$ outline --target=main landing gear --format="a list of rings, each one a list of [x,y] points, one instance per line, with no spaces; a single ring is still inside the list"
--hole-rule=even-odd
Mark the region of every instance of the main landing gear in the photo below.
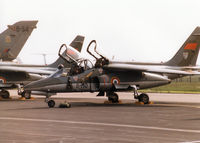
[[[117,94],[113,92],[106,92],[106,96],[108,97],[108,101],[114,103],[119,103],[119,98]]]
[[[19,95],[23,98],[27,99],[31,99],[31,92],[29,91],[24,91],[23,86],[24,85],[18,84],[17,87],[18,91],[18,95]]]
[[[2,89],[0,92],[0,96],[5,99],[9,99],[10,97],[10,93],[6,90]]]
[[[149,97],[146,93],[142,93],[139,95],[137,91],[137,87],[135,86],[133,86],[134,96],[135,99],[138,99],[139,102],[143,102],[145,104],[149,104]]]
[[[26,99],[30,99],[31,97],[31,92],[22,91],[24,92],[20,93],[22,94],[20,95]]]

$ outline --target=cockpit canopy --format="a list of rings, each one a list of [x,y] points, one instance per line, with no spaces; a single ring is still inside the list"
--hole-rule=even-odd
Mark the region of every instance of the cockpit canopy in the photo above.
[[[69,60],[71,59],[68,57],[70,57],[76,60],[80,58],[80,52],[79,52],[75,49],[71,47],[67,47],[66,52],[65,50],[65,55],[62,56],[66,56],[68,59]]]

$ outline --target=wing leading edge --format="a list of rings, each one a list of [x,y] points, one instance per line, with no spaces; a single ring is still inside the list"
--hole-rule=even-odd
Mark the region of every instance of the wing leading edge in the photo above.
[[[187,68],[187,70],[183,70],[181,67],[176,67],[160,65],[136,65],[132,64],[118,63],[112,63],[103,67],[106,69],[113,70],[117,70],[124,71],[122,70],[137,71],[146,72],[162,74],[169,74],[186,75],[200,75],[200,72],[192,70],[192,69]]]

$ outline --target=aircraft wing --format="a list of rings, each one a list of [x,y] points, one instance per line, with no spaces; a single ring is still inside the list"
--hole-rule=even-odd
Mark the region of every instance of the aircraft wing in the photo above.
[[[27,67],[20,67],[12,66],[14,67],[10,66],[0,66],[0,72],[3,72],[1,71],[6,72],[6,71],[19,72],[29,73],[36,74],[45,75],[49,75],[55,72],[55,71],[46,70],[44,69],[43,71],[43,69]]]
[[[138,65],[122,63],[112,63],[103,67],[106,69],[113,70],[118,70],[122,71],[126,70],[131,71],[135,71],[148,72],[162,74],[169,74],[186,75],[200,75],[200,72],[192,70],[188,68],[187,70],[181,70],[181,68],[179,67],[166,66],[158,65]]]

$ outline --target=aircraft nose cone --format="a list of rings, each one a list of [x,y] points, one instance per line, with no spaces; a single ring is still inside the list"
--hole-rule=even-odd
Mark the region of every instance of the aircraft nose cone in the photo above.
[[[37,81],[32,82],[28,84],[23,88],[26,90],[38,90],[42,87],[50,83],[48,82],[49,80],[47,77],[46,79],[42,79]]]
[[[38,82],[36,81],[37,82],[32,82],[28,84],[25,86],[24,85],[24,90],[32,90],[38,87]]]

